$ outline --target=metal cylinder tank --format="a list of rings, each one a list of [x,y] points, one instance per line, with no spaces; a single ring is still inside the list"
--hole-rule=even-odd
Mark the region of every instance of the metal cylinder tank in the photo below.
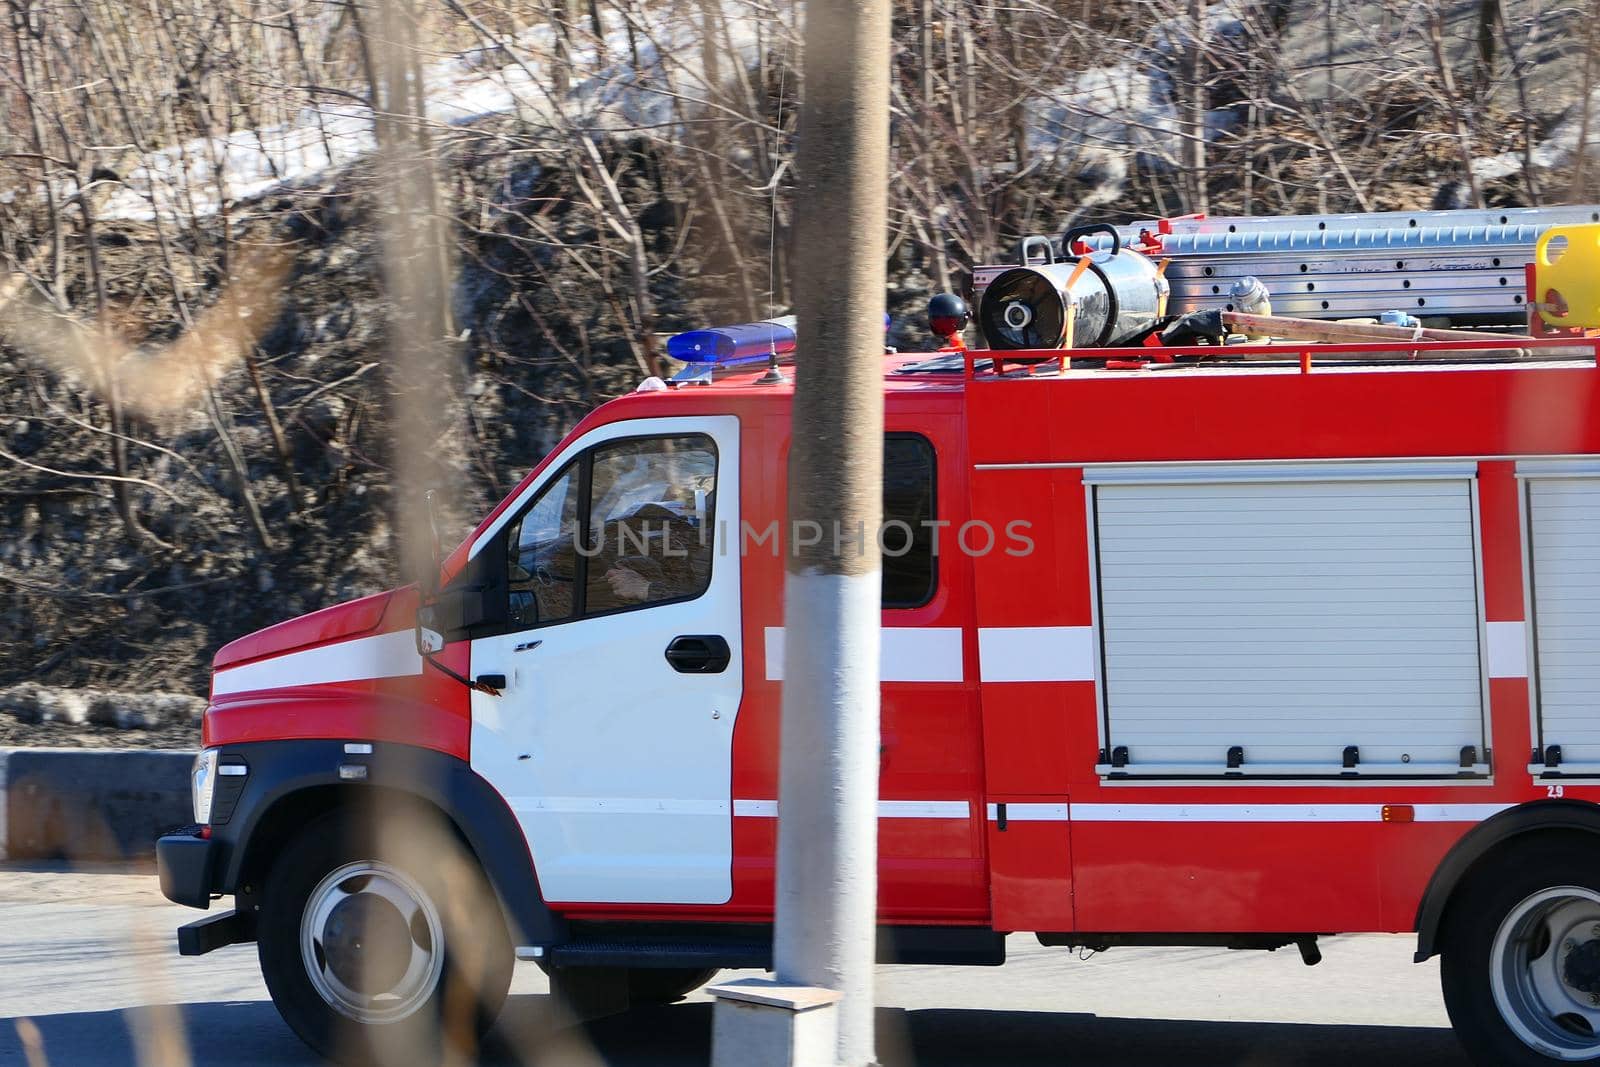
[[[1073,277],[1078,266],[1075,260],[1018,266],[999,275],[986,287],[979,313],[979,325],[988,346],[999,350],[1105,347],[1137,343],[1159,325],[1169,288],[1154,263],[1139,253],[1121,248],[1114,229],[1106,225],[1069,230],[1062,240],[1069,255],[1074,240],[1085,233],[1104,229],[1113,235],[1113,248],[1089,253],[1087,269]],[[1068,309],[1072,309],[1071,337],[1067,337]]]
[[[1086,271],[1067,289],[1074,263],[1058,263],[1013,268],[999,275],[985,290],[979,314],[979,326],[989,348],[1008,350],[1097,346],[1107,327],[1111,303],[1103,280],[1094,271]],[[1069,305],[1074,308],[1071,339],[1066,336]]]
[[[1111,253],[1099,252],[1091,255],[1090,272],[1098,274],[1110,297],[1111,312],[1099,346],[1114,346],[1138,343],[1157,327],[1164,313],[1169,287],[1155,264],[1147,257],[1132,250],[1119,250]]]

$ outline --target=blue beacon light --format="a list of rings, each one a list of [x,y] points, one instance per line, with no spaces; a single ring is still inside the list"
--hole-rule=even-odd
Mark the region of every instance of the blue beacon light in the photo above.
[[[709,383],[715,370],[765,361],[772,357],[790,354],[796,349],[796,316],[790,315],[756,322],[688,331],[671,336],[667,342],[667,356],[687,365],[670,379],[674,384],[691,383]],[[891,318],[885,314],[885,329]]]
[[[793,352],[796,343],[795,316],[784,317],[751,323],[688,331],[672,336],[667,343],[668,357],[693,365],[708,364],[714,367],[724,367],[764,360],[774,351],[781,355]]]
[[[671,384],[710,384],[714,370],[773,359],[777,356],[793,352],[796,341],[794,315],[758,322],[684,332],[670,337],[667,344],[667,353],[670,358],[684,362],[685,366],[671,379]]]

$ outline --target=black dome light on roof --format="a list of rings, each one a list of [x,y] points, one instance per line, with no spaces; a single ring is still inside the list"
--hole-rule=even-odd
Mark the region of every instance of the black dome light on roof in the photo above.
[[[961,333],[969,324],[971,316],[967,303],[959,296],[949,293],[939,293],[930,298],[927,311],[929,328],[933,334],[947,342]]]

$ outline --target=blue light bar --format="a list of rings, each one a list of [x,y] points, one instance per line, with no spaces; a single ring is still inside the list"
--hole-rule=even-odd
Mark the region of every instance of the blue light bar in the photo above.
[[[727,366],[764,360],[774,351],[781,355],[792,353],[796,347],[795,316],[784,316],[770,320],[680,333],[668,339],[667,353],[670,358],[688,363]]]
[[[669,337],[666,355],[687,365],[671,378],[669,384],[709,384],[716,370],[743,364],[765,361],[773,354],[780,356],[792,353],[796,347],[796,317],[791,315],[751,323],[689,331]],[[885,312],[884,323],[886,332],[892,319]]]

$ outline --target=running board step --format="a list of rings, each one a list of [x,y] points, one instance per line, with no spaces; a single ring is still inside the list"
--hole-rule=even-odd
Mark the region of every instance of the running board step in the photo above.
[[[552,967],[570,967],[772,969],[771,944],[760,943],[700,941],[598,940],[576,941],[548,948],[545,955]]]
[[[555,967],[773,969],[770,933],[763,931],[767,936],[758,939],[639,937],[589,937],[546,948],[542,958]],[[877,957],[879,963],[998,966],[1006,962],[1005,936],[987,928],[955,927],[884,927],[878,932]]]

